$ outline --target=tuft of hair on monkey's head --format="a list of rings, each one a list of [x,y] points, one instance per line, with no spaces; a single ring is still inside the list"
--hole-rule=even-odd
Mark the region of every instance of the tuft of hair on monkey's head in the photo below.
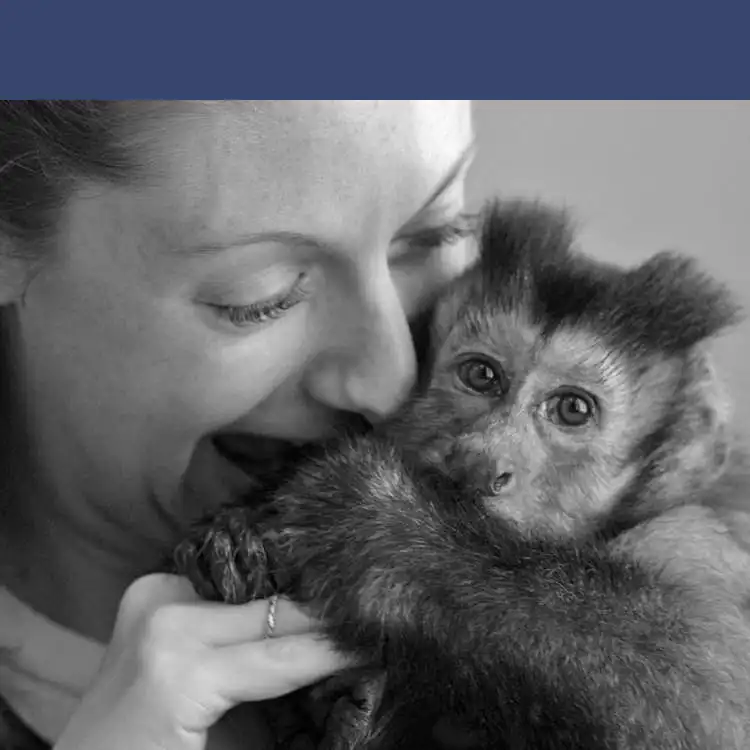
[[[445,469],[495,514],[536,533],[573,535],[600,528],[605,518],[626,524],[679,501],[721,472],[725,457],[725,399],[704,344],[738,319],[739,308],[726,287],[700,269],[694,260],[678,253],[660,253],[629,269],[595,260],[576,249],[574,226],[567,212],[532,200],[489,203],[480,217],[478,261],[440,298],[433,315],[428,378],[399,423],[400,439],[416,448],[423,461]]]
[[[726,286],[701,269],[694,258],[675,252],[658,252],[641,264],[628,269],[598,261],[580,252],[575,245],[575,228],[568,211],[536,202],[519,200],[505,203],[493,201],[484,208],[480,228],[480,273],[475,273],[486,309],[513,311],[524,308],[536,322],[544,324],[549,332],[563,325],[587,326],[613,342],[617,347],[635,352],[680,353],[716,335],[739,321],[740,307]]]

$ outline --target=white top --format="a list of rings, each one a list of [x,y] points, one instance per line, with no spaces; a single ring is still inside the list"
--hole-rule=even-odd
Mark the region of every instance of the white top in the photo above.
[[[105,649],[102,644],[60,626],[27,606],[4,588],[0,586],[0,694],[16,714],[39,736],[52,745],[59,737],[99,668]]]

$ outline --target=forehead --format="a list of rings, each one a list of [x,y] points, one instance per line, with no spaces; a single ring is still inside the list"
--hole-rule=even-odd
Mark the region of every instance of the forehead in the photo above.
[[[171,216],[189,230],[196,242],[230,240],[238,234],[279,229],[309,231],[311,225],[334,236],[357,229],[373,236],[404,221],[419,209],[472,140],[469,102],[389,101],[287,101],[279,102],[202,102],[165,104],[151,129],[150,166],[160,185],[150,204],[155,212]],[[164,180],[172,189],[164,192]]]
[[[499,358],[511,377],[515,375],[524,378],[532,371],[544,373],[549,379],[599,386],[624,384],[623,377],[627,369],[623,359],[612,346],[592,329],[584,325],[560,326],[551,331],[538,322],[532,312],[521,306],[515,306],[510,309],[494,309],[490,304],[484,307],[473,304],[464,296],[470,287],[466,286],[457,294],[443,299],[438,307],[436,318],[436,336],[444,342],[443,357],[473,350]]]
[[[625,387],[631,383],[627,376],[628,368],[622,357],[612,345],[605,341],[592,330],[583,326],[562,326],[549,335],[540,348],[538,359],[540,366],[551,373],[593,386]]]

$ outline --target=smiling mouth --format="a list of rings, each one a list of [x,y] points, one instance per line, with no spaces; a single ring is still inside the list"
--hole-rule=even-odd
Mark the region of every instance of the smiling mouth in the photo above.
[[[229,434],[214,437],[212,441],[215,448],[221,456],[247,473],[254,476],[263,473],[276,471],[293,460],[301,451],[302,447],[299,443],[272,437],[241,434]]]

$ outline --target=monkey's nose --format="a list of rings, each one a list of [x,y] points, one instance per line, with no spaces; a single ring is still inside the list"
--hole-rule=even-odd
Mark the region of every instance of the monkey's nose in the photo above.
[[[490,490],[492,494],[497,495],[510,490],[513,486],[513,474],[507,471],[503,471],[496,474],[490,485]]]

